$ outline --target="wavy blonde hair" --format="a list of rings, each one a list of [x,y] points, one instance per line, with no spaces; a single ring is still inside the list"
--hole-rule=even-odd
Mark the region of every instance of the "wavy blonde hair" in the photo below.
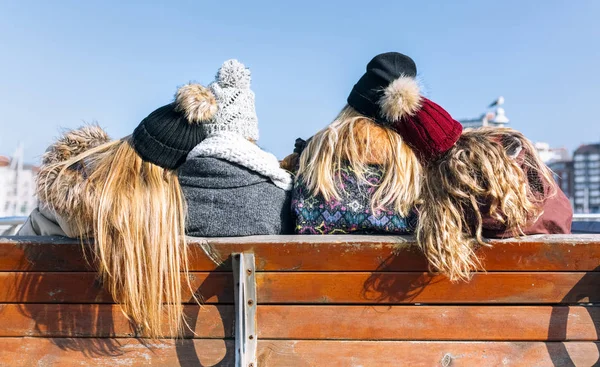
[[[508,128],[484,127],[465,131],[454,146],[439,160],[426,167],[421,200],[419,221],[417,229],[417,239],[432,268],[448,276],[451,281],[470,279],[471,271],[480,268],[481,264],[474,250],[474,245],[486,245],[482,237],[483,216],[488,216],[517,236],[523,233],[522,229],[528,224],[538,219],[543,212],[542,205],[545,198],[554,195],[556,191],[550,171],[540,159],[533,144],[519,132]],[[515,151],[518,155],[519,149],[523,149],[522,160],[509,156],[508,151]]]
[[[49,167],[45,172],[56,176],[49,187],[41,188],[51,208],[55,208],[58,214],[66,216],[81,240],[93,236],[93,259],[104,285],[127,316],[143,334],[153,338],[169,335],[183,335],[185,322],[181,305],[182,297],[181,270],[191,289],[188,278],[188,263],[185,236],[185,203],[176,173],[145,161],[136,153],[131,144],[130,137],[95,147],[75,157]],[[72,201],[51,200],[65,195],[65,189],[77,191]],[[73,184],[73,174],[87,175],[78,186],[64,187]]]
[[[402,215],[406,215],[414,206],[419,196],[421,181],[421,166],[415,154],[403,141],[399,134],[388,128],[359,113],[347,104],[332,123],[312,137],[301,156],[298,173],[314,196],[320,194],[327,200],[341,198],[338,187],[342,177],[338,169],[347,163],[356,174],[359,183],[374,186],[365,177],[369,165],[376,164],[382,167],[384,174],[371,199],[371,207],[374,211],[386,207],[392,208]]]

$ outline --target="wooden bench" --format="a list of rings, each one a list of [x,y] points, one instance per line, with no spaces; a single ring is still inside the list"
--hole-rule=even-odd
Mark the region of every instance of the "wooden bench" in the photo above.
[[[253,254],[256,297],[249,306],[256,312],[256,361],[245,367],[280,366],[591,366],[599,364],[600,296],[600,235],[534,236],[516,240],[494,241],[492,247],[478,249],[488,273],[476,273],[470,283],[451,283],[443,276],[428,274],[425,260],[409,237],[373,236],[286,236],[191,240],[191,280],[193,288],[204,298],[205,306],[194,305],[188,290],[185,311],[195,332],[187,334],[184,340],[166,339],[154,341],[136,337],[127,320],[98,282],[83,257],[81,247],[76,241],[44,237],[30,238],[0,237],[0,366],[235,366],[236,355],[234,294],[236,290],[232,269],[232,253]]]

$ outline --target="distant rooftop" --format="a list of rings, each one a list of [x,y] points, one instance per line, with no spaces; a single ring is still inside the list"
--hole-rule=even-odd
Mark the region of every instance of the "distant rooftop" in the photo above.
[[[5,156],[1,156],[0,154],[0,167],[6,167],[10,166],[12,159],[12,158]],[[23,164],[23,169],[26,170],[32,170],[36,172],[40,171],[39,170],[39,167],[35,165],[26,163]]]
[[[599,153],[600,151],[600,143],[596,143],[594,144],[590,144],[582,145],[575,150],[574,154],[578,154],[595,153]]]

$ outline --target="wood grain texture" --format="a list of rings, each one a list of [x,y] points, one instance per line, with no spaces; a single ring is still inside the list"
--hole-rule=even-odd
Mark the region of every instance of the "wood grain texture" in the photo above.
[[[118,305],[100,304],[0,304],[0,337],[16,337],[20,336],[72,338],[76,337],[117,338],[129,338],[144,335],[137,332],[130,324]],[[201,307],[196,305],[185,305],[184,314],[193,332],[186,328],[185,338],[233,338],[234,305],[205,305]],[[163,330],[168,330],[168,324],[163,324]],[[177,335],[164,335],[169,338]]]
[[[544,343],[540,342],[426,342],[386,341],[380,342],[358,341],[286,341],[258,340],[258,367],[294,367],[317,366],[337,367],[426,366],[481,366],[593,366],[598,360],[598,344],[591,342]],[[9,361],[11,367],[52,367],[97,366],[101,367],[126,366],[233,366],[233,341],[199,339],[176,342],[172,340],[161,340],[149,344],[149,348],[136,339],[107,340],[89,339],[3,338],[0,350],[0,363]]]
[[[229,255],[234,252],[251,252],[255,254],[257,271],[427,271],[426,260],[416,246],[413,237],[385,236],[341,236],[260,236],[237,238],[190,239],[190,269],[196,271],[231,271]],[[478,252],[487,271],[595,271],[600,265],[600,235],[554,235],[550,236],[530,236],[512,240],[491,241],[492,246],[480,248]],[[83,257],[81,245],[74,240],[45,237],[0,237],[0,271],[90,271],[89,267]]]
[[[102,367],[131,366],[159,366],[163,367],[180,366],[185,367],[208,366],[234,366],[233,340],[205,339],[185,339],[178,341],[171,339],[153,341],[136,339],[82,338],[26,338],[2,338],[0,352],[0,366],[13,367],[70,367],[93,366]]]
[[[37,272],[0,272],[0,303],[114,303],[111,296],[104,290],[95,273],[89,272],[53,272],[49,273]],[[190,274],[190,282],[193,290],[207,303],[233,303],[233,279],[231,273],[222,272],[218,273],[197,272]],[[182,294],[185,303],[193,303],[192,292],[188,287],[184,285]]]
[[[591,366],[598,361],[598,345],[592,342],[553,343],[527,342],[397,342],[390,341],[374,342],[346,341],[263,341],[259,345],[258,366],[331,366],[335,367],[398,366],[442,366],[446,367],[473,366],[568,366],[570,361],[577,366]]]
[[[256,274],[259,304],[297,303],[302,304],[399,304],[422,303],[436,304],[475,303],[529,304],[600,302],[600,273],[547,272],[543,273],[476,273],[470,282],[451,283],[444,276],[434,276],[424,273],[359,272],[345,273],[306,272],[302,273],[270,272]],[[0,272],[0,303],[113,303],[111,297],[103,290],[94,273],[26,273]],[[197,272],[191,274],[192,288],[208,303],[233,303],[233,297],[231,273],[209,273]],[[184,286],[184,300],[191,301],[191,291]]]
[[[258,320],[260,327],[259,338],[276,339],[319,339],[374,340],[439,340],[554,341],[597,341],[600,333],[600,307],[562,306],[370,306],[267,306],[258,307]]]
[[[293,306],[263,305],[258,307],[259,338],[274,339],[299,339],[392,340],[439,340],[552,341],[597,341],[600,330],[600,306],[391,306]],[[117,305],[79,304],[0,304],[0,337],[34,336],[39,337],[103,337],[126,338],[136,335]],[[233,305],[208,305],[201,307],[189,305],[183,309],[195,333],[187,332],[185,338],[233,338]]]
[[[569,272],[555,273],[533,273],[529,272],[517,273],[476,273],[470,282],[451,283],[445,276],[433,276],[423,273],[357,273],[257,273],[258,303],[351,304],[355,303],[370,304],[444,303],[448,304],[463,303],[497,303],[504,304],[600,302],[600,273],[573,273]]]

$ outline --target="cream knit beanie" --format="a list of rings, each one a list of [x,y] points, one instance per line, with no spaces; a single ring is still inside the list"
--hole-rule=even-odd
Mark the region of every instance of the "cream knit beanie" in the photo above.
[[[232,59],[224,62],[216,76],[216,81],[209,85],[209,89],[214,95],[217,101],[218,109],[212,120],[203,124],[203,129],[207,136],[222,131],[235,132],[250,140],[257,141],[259,137],[257,116],[255,110],[255,96],[250,87],[250,71],[241,63],[238,60]]]

